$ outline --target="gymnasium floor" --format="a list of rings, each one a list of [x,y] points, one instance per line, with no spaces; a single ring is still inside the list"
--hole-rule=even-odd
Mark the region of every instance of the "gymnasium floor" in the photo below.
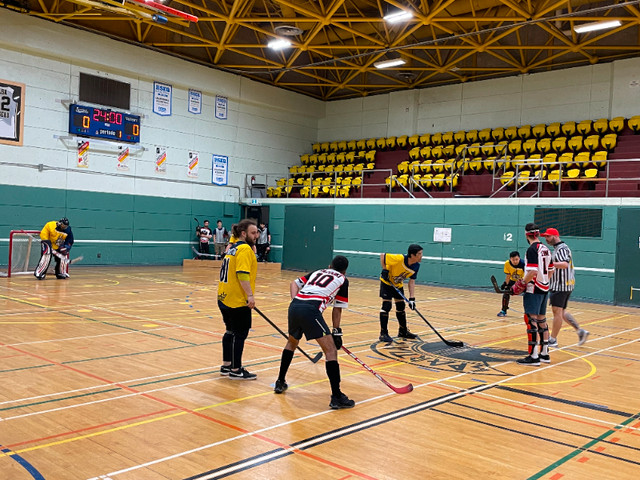
[[[344,353],[340,353],[343,391],[357,402],[355,409],[335,411],[328,409],[329,391],[323,360],[314,365],[301,355],[295,357],[288,376],[289,390],[281,396],[272,393],[284,339],[257,314],[244,354],[247,369],[258,374],[257,382],[236,382],[220,376],[222,322],[216,304],[216,270],[183,271],[181,267],[117,268],[72,267],[69,281],[58,281],[52,276],[38,283],[31,275],[0,280],[0,445],[0,479],[110,479],[115,480],[190,479],[468,479],[475,478],[552,479],[636,479],[640,470],[640,310],[572,301],[570,310],[590,335],[588,343],[578,348],[576,335],[566,328],[559,336],[560,348],[551,351],[552,364],[539,367],[519,366],[513,361],[523,355],[526,342],[519,297],[514,299],[508,317],[497,318],[501,297],[492,292],[417,286],[418,309],[447,339],[465,341],[465,348],[446,347],[420,318],[409,312],[409,325],[422,341],[378,344],[378,281],[351,278],[349,310],[343,315],[344,344],[394,386],[414,385],[413,393],[397,395]],[[260,273],[257,288],[257,306],[284,330],[289,286],[296,272]],[[300,343],[311,356],[320,351],[315,343]]]

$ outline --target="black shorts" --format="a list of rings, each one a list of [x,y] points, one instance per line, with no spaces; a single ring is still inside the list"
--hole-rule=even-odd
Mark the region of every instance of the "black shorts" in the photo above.
[[[384,300],[389,300],[393,299],[398,300],[403,300],[402,295],[392,286],[385,283],[381,281],[380,286],[379,296]],[[404,294],[403,286],[397,289]]]
[[[251,309],[245,306],[241,307],[233,308],[228,307],[218,300],[218,305],[221,312],[227,330],[231,332],[245,332],[249,331],[252,325]]]
[[[549,297],[549,302],[552,307],[558,307],[563,309],[567,308],[568,301],[572,291],[551,291]]]
[[[288,328],[289,334],[299,341],[302,337],[303,332],[307,340],[317,339],[327,335],[331,335],[331,332],[318,308],[319,302],[298,300],[294,299],[289,306],[288,315]]]

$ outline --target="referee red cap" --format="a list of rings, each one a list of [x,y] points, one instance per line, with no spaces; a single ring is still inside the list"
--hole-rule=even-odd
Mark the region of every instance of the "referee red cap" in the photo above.
[[[541,233],[542,236],[559,236],[559,233],[557,229],[553,228],[548,228],[545,233]]]

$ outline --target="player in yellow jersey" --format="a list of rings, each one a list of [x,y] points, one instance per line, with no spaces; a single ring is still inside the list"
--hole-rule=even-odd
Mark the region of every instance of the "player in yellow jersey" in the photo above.
[[[51,257],[54,256],[56,264],[55,269],[55,274],[58,279],[64,279],[68,278],[69,251],[74,242],[73,235],[67,218],[63,218],[59,220],[47,222],[40,232],[41,244],[41,257],[37,266],[34,272],[34,276],[40,280],[44,280],[51,261]]]
[[[408,278],[409,300],[409,307],[415,310],[415,282],[424,250],[420,245],[413,244],[409,246],[407,255],[397,254],[380,254],[380,260],[382,271],[380,278],[380,296],[382,300],[382,305],[380,313],[380,322],[381,330],[379,340],[383,342],[393,342],[392,338],[388,333],[388,324],[393,298],[395,301],[396,315],[399,325],[398,337],[408,339],[414,339],[418,337],[407,329],[407,325],[404,300],[402,296],[396,289],[400,290],[404,295],[403,284],[404,280]]]
[[[220,370],[221,375],[227,376],[231,379],[244,380],[255,380],[257,375],[250,373],[242,367],[242,355],[245,341],[251,327],[251,311],[255,306],[254,294],[257,271],[257,262],[253,247],[259,235],[258,228],[253,220],[246,219],[233,226],[233,234],[237,240],[226,253],[221,266],[218,288],[218,303],[226,328],[222,341],[223,355],[223,363]]]

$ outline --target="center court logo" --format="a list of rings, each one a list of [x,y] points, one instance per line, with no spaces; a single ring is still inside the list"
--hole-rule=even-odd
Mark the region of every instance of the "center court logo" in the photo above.
[[[391,359],[418,366],[427,370],[442,372],[471,373],[480,373],[484,375],[501,376],[511,376],[512,374],[501,370],[497,365],[512,361],[523,353],[519,350],[515,350],[489,347],[465,346],[461,348],[449,347],[440,342],[407,341],[390,343],[378,342],[372,345],[372,350],[381,356]]]

